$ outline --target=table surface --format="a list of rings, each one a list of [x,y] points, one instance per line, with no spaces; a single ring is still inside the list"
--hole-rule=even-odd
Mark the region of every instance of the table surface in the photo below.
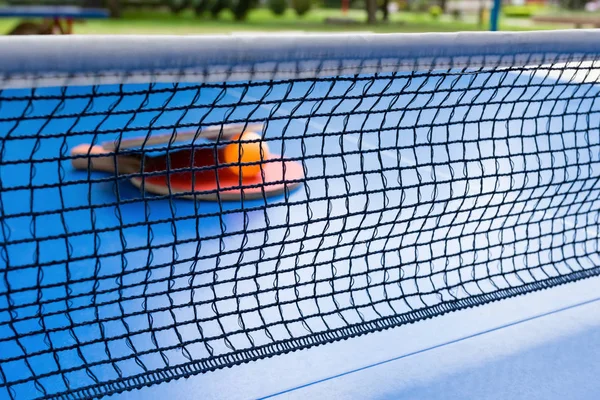
[[[598,277],[359,337],[121,394],[123,399],[174,398],[253,398],[273,396],[285,398],[329,397],[334,398],[595,398],[600,344]],[[174,241],[171,221],[173,209],[167,200],[148,203],[147,209],[134,202],[120,204],[118,216],[111,207],[98,207],[91,218],[88,203],[111,204],[116,196],[111,182],[89,185],[87,171],[74,171],[65,163],[46,168],[43,163],[79,144],[99,140],[93,132],[86,135],[77,132],[110,127],[182,124],[200,120],[217,123],[226,118],[266,118],[310,111],[315,102],[282,104],[273,115],[271,99],[303,93],[322,94],[331,89],[328,81],[313,87],[308,83],[295,83],[291,95],[284,87],[251,87],[246,93],[236,89],[205,88],[199,98],[183,84],[175,96],[158,91],[147,99],[142,85],[94,88],[104,94],[87,103],[80,100],[92,91],[85,87],[69,88],[70,98],[56,88],[38,89],[39,102],[22,101],[0,110],[12,138],[39,132],[38,138],[7,141],[3,153],[7,164],[0,172],[4,187],[20,187],[25,176],[29,185],[37,185],[35,191],[17,190],[3,194],[5,215],[37,211],[35,224],[27,217],[5,218],[14,244],[9,249],[11,268],[31,264],[31,254],[40,253],[37,262],[50,264],[41,277],[36,268],[17,269],[6,277],[14,290],[34,282],[47,285],[65,280],[65,259],[87,256],[98,246],[97,252],[124,252],[123,258],[105,258],[99,266],[72,265],[70,279],[90,284],[94,274],[123,274],[150,261],[146,253],[123,250],[148,245],[148,226],[132,223],[153,220],[152,245]],[[557,150],[552,159],[541,149],[537,158],[508,160],[509,151],[486,136],[493,130],[500,138],[510,126],[479,121],[472,131],[459,124],[442,133],[420,128],[419,132],[395,134],[401,113],[372,112],[366,121],[359,111],[385,111],[396,100],[388,98],[375,102],[373,97],[364,101],[347,100],[339,109],[325,102],[325,111],[349,114],[333,118],[295,118],[270,121],[266,135],[275,137],[284,129],[293,133],[341,132],[344,126],[370,133],[306,137],[304,148],[287,141],[288,157],[333,152],[330,163],[325,167],[321,157],[305,158],[309,176],[342,171],[345,177],[322,184],[311,181],[311,194],[301,188],[290,195],[290,201],[337,196],[330,204],[312,203],[312,219],[328,218],[313,229],[356,229],[378,223],[385,185],[397,184],[399,165],[404,170],[405,202],[414,206],[398,209],[396,219],[427,215],[428,206],[417,204],[420,198],[446,197],[467,189],[453,178],[463,173],[434,166],[427,160],[449,149],[440,145],[432,155],[432,145],[396,150],[397,140],[425,140],[430,133],[478,143],[463,151],[479,160],[471,166],[470,190],[483,191],[515,184],[507,179],[478,175],[478,171],[511,172],[549,162],[582,179],[599,163],[597,153],[573,150],[586,142],[574,134],[518,137],[519,150],[546,146]],[[141,301],[129,301],[124,312],[115,303],[113,293],[138,299],[140,291],[154,291],[153,284],[142,284],[139,274],[129,277],[128,288],[121,290],[122,280],[101,279],[109,313],[140,313]],[[248,222],[262,228],[266,220],[261,212],[215,218],[201,217],[202,235],[220,234],[224,223],[230,230],[242,227]],[[79,310],[68,322],[84,324],[96,314],[88,299],[57,285],[42,292],[42,300],[69,297],[69,306]],[[35,287],[12,299],[25,321],[18,326],[25,335],[40,329],[39,322],[24,305],[39,293]],[[269,209],[270,225],[301,223],[307,216],[302,202],[294,213],[281,206]],[[557,218],[575,235],[597,242],[598,230],[585,219]],[[367,80],[354,87],[341,81],[331,95],[352,91],[356,95],[384,90],[384,83]],[[528,102],[521,102],[524,110],[471,107],[468,112],[483,121],[486,112],[497,118],[528,112]],[[193,318],[189,292],[172,293],[178,317]],[[450,119],[449,110],[407,111],[406,119]],[[238,102],[243,97],[248,103],[259,98],[268,103],[265,107],[209,108],[216,101]],[[55,347],[72,343],[73,331],[59,321],[52,338]],[[331,268],[297,269],[298,282],[330,276]],[[178,239],[196,238],[196,220],[175,222]],[[83,357],[72,350],[67,361],[82,382],[91,378],[85,374]],[[410,227],[395,226],[368,231],[372,241],[406,232]],[[188,264],[180,263],[172,267],[154,267],[152,279],[190,271]],[[214,240],[203,243],[202,252],[219,252],[219,246],[237,249],[239,238],[229,237],[221,244]],[[198,211],[192,202],[175,201],[178,217],[194,217]],[[120,200],[140,199],[140,192],[123,181],[119,188]],[[154,248],[152,263],[174,259],[171,246]],[[35,350],[42,344],[9,341],[11,354]],[[0,312],[0,338],[11,336],[9,311]],[[204,202],[198,208],[205,215],[235,206]],[[98,346],[85,354],[99,363],[108,363],[106,350]],[[580,170],[564,156],[591,158],[590,170]],[[431,94],[413,96],[407,107],[422,107],[431,103]],[[102,341],[97,330],[78,331],[80,341]],[[541,128],[534,121],[517,118],[525,135]],[[8,370],[15,382],[30,374],[27,365]],[[339,236],[333,235],[310,245],[334,249]],[[559,117],[545,128],[569,130],[566,124],[579,124]],[[431,282],[441,286],[460,283],[461,277],[449,275]],[[178,245],[177,255],[195,254],[196,242]],[[136,336],[136,344],[152,349],[154,339],[144,333]],[[430,244],[422,237],[432,254],[446,254],[443,241]],[[347,188],[371,190],[368,203],[361,196],[348,196]],[[59,115],[49,125],[22,115],[37,115]],[[18,389],[25,399],[37,390],[31,380]],[[402,266],[405,277],[418,275],[419,267],[409,262]],[[294,286],[294,277],[282,275],[277,282],[281,287]],[[131,352],[122,337],[114,342],[128,359]],[[460,208],[476,208],[478,198],[462,199]],[[263,236],[248,235],[246,246],[264,243]],[[428,181],[451,179],[454,186],[439,184],[434,192]],[[523,225],[510,230],[515,235],[536,234]],[[358,257],[352,266],[354,272],[370,268]],[[89,231],[94,227],[103,227],[100,245]],[[355,303],[365,302],[374,293],[355,293]],[[169,323],[170,316],[157,312],[153,323]],[[33,228],[40,245],[18,241],[30,236]],[[503,267],[509,271],[516,269],[520,259],[516,256]],[[35,369],[53,375],[51,360]],[[568,102],[560,97],[552,102],[557,113]],[[46,385],[58,388],[63,384],[57,373]],[[148,307],[163,307],[164,296],[150,300]],[[563,260],[551,267],[564,272],[572,266]],[[540,179],[561,179],[553,173],[539,171]],[[134,112],[151,107],[166,107],[165,112]],[[237,260],[224,259],[220,268],[235,267]],[[573,238],[556,237],[549,238],[555,246]],[[423,78],[412,78],[411,85],[422,90]],[[225,329],[238,330],[238,319],[227,322]],[[170,343],[178,339],[170,329],[163,338]],[[65,208],[73,210],[58,216],[46,211]],[[298,224],[289,238],[306,234]],[[505,155],[497,159],[480,159],[491,152]],[[321,256],[335,259],[335,250],[323,250]],[[27,91],[6,91],[5,96],[23,96]],[[34,172],[27,161],[31,158],[41,163]],[[45,190],[52,182],[65,184],[56,190]],[[496,91],[499,97],[511,95],[511,88]],[[369,244],[355,244],[355,251],[369,250]],[[127,374],[140,367],[129,359]],[[599,113],[590,114],[588,123],[598,123]],[[151,368],[156,368],[163,361],[155,354]],[[599,89],[588,84],[587,93],[592,97]],[[591,134],[588,145],[597,148],[598,140]],[[546,98],[554,93],[552,87],[538,95]],[[450,235],[450,228],[439,227],[438,234]],[[388,205],[398,201],[388,190]],[[453,85],[455,89],[470,83],[467,79]],[[343,140],[345,164],[339,160]],[[314,306],[304,305],[306,314],[314,312]],[[514,80],[531,82],[523,74]],[[22,118],[15,128],[10,118]],[[525,179],[522,185],[535,185],[535,181]],[[347,267],[338,262],[338,275]],[[189,284],[185,275],[176,284]],[[67,235],[70,243],[54,239]],[[114,370],[105,370],[107,379],[114,375]],[[350,208],[358,215],[342,215]],[[84,111],[90,115],[80,119],[77,114]],[[598,262],[593,256],[581,262]],[[541,268],[532,260],[531,270]],[[181,110],[196,101],[195,108]],[[126,329],[138,329],[132,322]],[[129,138],[141,133],[128,132]]]
[[[225,369],[109,397],[124,400],[160,399],[168,396],[184,400],[197,398],[199,393],[210,399],[240,399],[263,398],[289,399],[324,398],[349,399],[541,399],[597,399],[600,391],[596,376],[600,370],[600,278],[586,280],[478,307],[382,332]]]
[[[8,6],[4,7],[0,7],[0,17],[23,18],[21,17],[40,18],[74,18],[99,19],[108,18],[110,15],[108,10],[97,8],[85,8],[74,6]]]

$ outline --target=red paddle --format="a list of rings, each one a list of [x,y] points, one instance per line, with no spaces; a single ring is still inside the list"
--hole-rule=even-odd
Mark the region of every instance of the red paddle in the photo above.
[[[121,175],[133,175],[128,177],[133,185],[147,192],[163,195],[176,194],[180,197],[197,200],[223,200],[256,199],[283,193],[286,189],[291,190],[300,184],[304,176],[302,165],[297,162],[282,159],[281,156],[264,153],[266,159],[259,161],[260,168],[255,175],[241,177],[235,172],[239,168],[225,165],[227,147],[216,149],[217,155],[215,159],[215,149],[206,147],[190,149],[181,149],[157,156],[151,156],[137,153],[122,155],[106,149],[107,145],[95,146],[82,144],[72,149],[72,166],[77,169],[109,172]]]

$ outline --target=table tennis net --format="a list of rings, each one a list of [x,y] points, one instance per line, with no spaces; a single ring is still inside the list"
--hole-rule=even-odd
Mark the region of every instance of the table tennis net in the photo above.
[[[591,61],[557,59],[493,65],[435,65],[411,69],[401,62],[370,71],[291,70],[282,76],[247,75],[244,79],[221,79],[223,72],[166,81],[149,74],[132,82],[99,82],[96,76],[53,85],[39,84],[42,80],[5,77],[0,97],[0,398],[79,398],[99,396],[217,369],[401,325],[453,311],[599,274],[600,110],[597,62]],[[111,157],[168,155],[182,149],[214,150],[230,142],[227,138],[178,141],[179,134],[224,128],[253,126],[273,153],[303,166],[300,186],[282,170],[282,193],[253,199],[197,201],[182,198],[182,193],[150,194],[135,187],[130,180],[220,169],[219,163],[146,172],[115,173],[73,169],[71,151],[78,144],[112,144]],[[132,149],[119,147],[124,140],[139,137],[149,140]],[[152,137],[168,134],[169,142],[149,145]]]

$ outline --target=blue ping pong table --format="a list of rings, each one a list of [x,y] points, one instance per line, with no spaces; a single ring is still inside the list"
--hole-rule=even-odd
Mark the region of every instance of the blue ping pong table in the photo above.
[[[0,18],[43,18],[52,21],[52,33],[65,34],[73,34],[73,21],[76,19],[104,19],[110,16],[109,10],[97,8],[85,8],[74,6],[7,6],[5,7],[0,7]]]
[[[173,398],[191,400],[200,397],[210,399],[249,399],[262,398],[285,399],[390,399],[433,400],[456,399],[532,400],[597,399],[600,391],[597,375],[600,368],[600,300],[598,289],[600,279],[594,278],[546,291],[534,293],[377,333],[196,376],[109,397],[121,400],[137,400]]]
[[[117,316],[141,312],[140,284],[151,301],[144,302],[144,313],[153,313],[154,329],[160,332],[159,343],[177,343],[175,332],[160,327],[174,323],[163,307],[176,308],[178,319],[195,318],[186,279],[179,281],[178,273],[189,271],[189,262],[159,266],[175,254],[169,246],[175,231],[179,239],[222,233],[223,225],[230,229],[265,227],[263,211],[213,216],[240,205],[174,200],[177,220],[169,222],[175,210],[167,198],[139,206],[140,192],[126,182],[119,183],[119,213],[109,207],[96,207],[93,225],[85,208],[90,201],[98,205],[114,203],[114,188],[110,183],[86,184],[87,172],[71,170],[68,165],[31,170],[31,164],[10,162],[24,159],[51,160],[78,144],[92,141],[95,135],[76,132],[123,126],[185,124],[200,120],[216,124],[229,118],[268,119],[275,115],[269,99],[285,96],[285,88],[254,86],[243,92],[235,88],[205,90],[200,98],[180,84],[178,95],[169,97],[157,84],[149,97],[135,95],[146,86],[133,84],[124,86],[70,87],[67,94],[106,93],[87,107],[77,96],[69,97],[56,88],[38,88],[39,103],[17,102],[10,108],[0,108],[0,117],[8,119],[30,112],[48,116],[56,110],[62,117],[43,127],[39,121],[23,121],[17,126],[10,125],[11,138],[40,130],[39,137],[6,143],[2,176],[4,188],[21,186],[24,178],[41,188],[32,194],[27,189],[3,194],[5,214],[67,208],[73,211],[59,215],[38,215],[34,225],[28,218],[6,218],[14,243],[9,250],[12,267],[31,264],[31,253],[39,252],[37,262],[49,264],[41,278],[35,269],[18,269],[18,275],[6,274],[13,290],[22,290],[22,296],[14,296],[12,310],[20,309],[18,330],[27,337],[17,345],[5,339],[5,351],[17,358],[23,348],[39,351],[46,344],[24,340],[41,330],[34,309],[18,305],[38,293],[26,288],[37,280],[57,283],[40,294],[48,299],[68,297],[69,322],[62,321],[60,308],[68,301],[53,304],[52,340],[55,349],[72,344],[75,333],[79,343],[101,340],[97,329],[85,329],[86,322],[95,319],[96,312],[79,290],[90,290],[90,277],[99,273],[104,297],[99,295],[95,301],[104,301],[101,312],[111,316],[110,329],[101,335],[115,335],[113,351],[128,360],[132,350],[123,338],[148,323],[144,318],[130,318],[125,330]],[[531,399],[598,398],[600,362],[600,278],[592,278],[367,335],[118,394],[116,399],[192,399],[305,398],[438,399],[524,398]],[[335,230],[340,223],[347,229],[381,223],[382,213],[367,213],[383,204],[383,194],[373,191],[367,203],[364,197],[343,196],[352,187],[382,188],[398,180],[396,165],[411,166],[404,177],[406,208],[394,212],[414,214],[423,221],[418,198],[432,198],[426,183],[445,176],[442,168],[420,167],[432,154],[427,146],[398,155],[397,150],[376,152],[382,156],[362,158],[360,152],[398,147],[398,140],[426,140],[429,130],[407,128],[410,135],[403,137],[399,113],[365,114],[358,111],[390,108],[389,99],[359,103],[352,100],[334,106],[348,114],[338,118],[290,118],[314,107],[310,102],[295,109],[278,104],[275,114],[291,117],[270,121],[265,136],[277,137],[282,132],[308,132],[302,147],[291,139],[286,143],[286,156],[306,156],[307,176],[344,171],[346,178],[331,178],[327,184],[311,181],[311,193],[301,188],[290,194],[289,202],[327,195],[332,201],[312,204],[311,217],[323,221],[310,229]],[[148,244],[148,227],[133,224],[146,218],[158,224],[152,233],[153,257],[141,251],[110,258],[100,266],[73,262],[67,279],[64,264],[51,264],[67,257],[79,260],[93,249],[109,253]],[[297,277],[282,274],[278,279],[281,299],[287,297],[286,284],[343,275],[350,267],[338,262],[334,273],[330,268],[296,270]],[[482,121],[476,131],[460,130],[461,139],[479,138],[478,146],[470,149],[474,160],[493,150],[485,136],[513,128]],[[172,279],[176,291],[153,299],[153,285],[134,272],[124,280],[114,280],[114,273],[125,273],[147,263],[153,268],[152,279]],[[38,383],[27,379],[29,367],[15,362],[7,371],[8,381],[22,382],[12,388],[17,398],[35,398]],[[68,350],[60,358],[70,370],[69,384],[82,387],[97,383],[85,372],[81,354]],[[364,85],[339,82],[340,88],[332,90],[329,83],[293,85],[297,95],[310,90],[311,95],[366,93]],[[51,357],[40,357],[34,371],[45,376],[43,384],[49,393],[60,392],[65,388]],[[268,210],[271,227],[302,222],[308,213],[300,206],[295,213],[275,207]],[[374,247],[381,237],[394,237],[396,227],[405,235],[418,235],[418,228],[386,226],[385,219],[378,230],[367,232]],[[241,238],[229,237],[222,242],[207,239],[201,250],[207,253],[239,248]],[[578,144],[572,134],[549,136],[550,147],[567,153]],[[466,190],[498,190],[508,183],[480,175]],[[560,219],[576,234],[597,238],[598,229],[574,219]],[[237,109],[202,107],[217,102],[233,102],[263,99],[265,106]],[[518,159],[508,166],[484,159],[478,167],[497,172],[523,168]],[[108,362],[106,350],[100,345],[85,350],[85,358],[101,365]],[[135,347],[152,351],[158,340],[143,332],[135,336]],[[558,155],[541,151],[535,162],[563,164],[566,170],[574,168]],[[343,141],[345,164],[334,158],[328,166],[310,154],[338,153]],[[361,127],[364,132],[311,138],[310,133],[343,131],[346,126]],[[523,109],[492,109],[496,118],[528,112],[527,100],[522,102]],[[181,260],[197,251],[196,242],[178,245],[176,253]],[[0,340],[11,337],[7,311],[0,315]],[[378,293],[355,293],[354,304],[368,304]],[[123,375],[138,373],[139,365],[130,360],[119,367]],[[516,256],[498,268],[509,274],[522,260]],[[430,97],[410,94],[409,105],[427,105]],[[113,370],[96,370],[95,381],[113,380]],[[409,261],[403,270],[404,278],[418,275],[419,267]],[[242,242],[247,246],[261,245],[265,238],[250,234]],[[145,358],[146,368],[165,367],[159,356]],[[60,283],[66,279],[83,283],[66,294]],[[325,237],[317,246],[335,249],[338,237]],[[444,120],[447,116],[426,109],[418,117]],[[137,108],[163,106],[163,112],[133,114]],[[520,138],[525,147],[538,146],[534,135]],[[221,321],[225,330],[237,330],[239,320]],[[287,234],[290,240],[307,234],[297,226]],[[33,230],[41,244],[20,242]],[[445,276],[446,282],[432,280],[430,284],[451,285],[460,277]],[[384,83],[367,81],[369,91],[382,91]],[[510,228],[517,237],[528,237],[527,227]],[[65,187],[48,191],[42,185],[60,181]],[[521,120],[518,128],[527,133],[537,128]],[[589,152],[594,169],[600,162],[600,152]],[[477,199],[461,203],[461,207],[478,209]],[[186,220],[200,212],[201,233],[196,231],[198,222]],[[369,271],[358,257],[351,268]],[[66,223],[70,236],[68,249],[62,240]],[[91,116],[80,120],[76,114],[86,107]],[[573,268],[558,258],[554,269]],[[512,83],[536,79],[521,73]],[[24,95],[17,89],[5,91],[4,97]],[[588,145],[597,150],[600,139],[591,136]],[[442,243],[432,245],[431,253],[442,254]],[[222,257],[222,269],[238,260]],[[314,305],[302,304],[304,314],[314,312]],[[436,195],[447,196],[448,187],[439,186]],[[424,80],[416,77],[411,84],[422,89]],[[101,230],[101,241],[88,231],[93,228]],[[252,334],[257,344],[264,340],[258,330]],[[356,243],[354,249],[359,252],[371,244]],[[106,229],[128,223],[127,230]],[[261,317],[270,320],[272,310],[265,310]],[[303,326],[290,326],[291,331],[304,332]],[[174,352],[169,355],[171,364],[179,360]],[[363,319],[370,316],[368,307],[363,307]],[[399,201],[389,193],[388,205]],[[179,106],[196,105],[184,113]],[[190,335],[183,326],[177,335]],[[483,106],[469,112],[488,112]],[[124,136],[139,136],[139,132],[126,132]],[[555,179],[541,171],[541,179]],[[581,178],[586,171],[570,171]],[[119,305],[111,295],[119,291]],[[410,124],[415,115],[404,114]],[[599,112],[587,117],[600,120]],[[455,89],[465,82],[451,82]],[[245,202],[246,208],[261,203]],[[55,132],[70,132],[60,138]],[[334,250],[324,250],[325,259]],[[272,148],[283,148],[274,140]],[[238,291],[245,285],[241,276]],[[70,329],[76,323],[82,330]],[[123,97],[118,103],[114,93]]]
[[[600,383],[597,378],[600,368],[600,277],[590,279],[464,310],[392,329],[238,366],[119,395],[113,398],[130,400],[155,399],[170,397],[186,400],[201,397],[213,399],[240,399],[263,398],[286,399],[493,399],[599,399]],[[350,135],[343,140],[349,153],[357,145],[363,149],[392,146],[397,137],[390,135],[369,138]],[[367,121],[351,116],[348,126],[361,126],[365,129],[381,125],[381,118]],[[404,158],[407,165],[426,158],[425,152]],[[327,130],[316,118],[307,123],[315,131]],[[483,137],[491,131],[491,125],[481,124],[479,128]],[[262,97],[251,90],[245,100]],[[292,115],[284,106],[277,111],[281,115]],[[294,127],[303,130],[305,121],[299,121]],[[396,123],[393,115],[387,115],[389,125]],[[548,153],[541,152],[542,163],[547,162]],[[578,78],[566,74],[561,78],[566,81]],[[523,132],[531,132],[531,126],[522,126]],[[479,151],[484,154],[492,149],[485,147]],[[430,118],[444,120],[444,116],[437,115]],[[589,232],[598,238],[598,229]],[[528,78],[521,75],[514,83]],[[437,171],[438,180],[445,176]],[[496,133],[503,128],[495,125]],[[554,79],[546,75],[539,79]],[[383,110],[388,104],[378,104]],[[502,118],[502,110],[495,116]],[[337,193],[334,186],[329,193]],[[417,79],[414,85],[422,83]]]

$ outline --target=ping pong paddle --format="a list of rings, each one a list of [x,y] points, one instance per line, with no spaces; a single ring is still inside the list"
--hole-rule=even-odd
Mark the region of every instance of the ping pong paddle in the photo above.
[[[209,148],[203,147],[188,149],[180,149],[156,156],[133,152],[119,154],[106,148],[112,148],[111,143],[94,146],[85,144],[74,147],[71,153],[73,167],[80,170],[94,170],[133,176],[129,177],[132,184],[142,190],[159,195],[167,195],[176,194],[183,198],[198,200],[225,200],[256,199],[283,193],[286,189],[291,190],[299,185],[304,175],[303,169],[300,163],[283,159],[279,156],[271,154],[267,159],[260,162],[261,172],[254,176],[240,178],[231,168],[224,165],[217,168],[217,163],[222,164],[224,148]],[[212,138],[233,136],[233,133],[224,135],[222,128],[215,135],[214,131],[204,136],[195,132],[178,135],[181,139],[186,138],[205,137]],[[148,138],[130,139],[125,145],[131,149],[138,143],[148,144]],[[157,141],[166,139],[171,142],[171,135],[162,135],[151,142],[154,144],[165,143]],[[238,125],[237,133],[241,132]]]
[[[193,141],[200,138],[216,141],[220,138],[224,139],[228,139],[238,134],[243,131],[259,132],[263,130],[264,124],[230,124],[226,125],[217,125],[208,127],[202,130],[179,133],[175,135],[170,133],[151,136],[125,139],[118,141],[106,142],[101,145],[106,151],[114,151],[118,149],[124,149],[139,148],[141,145],[146,147],[160,144]]]

